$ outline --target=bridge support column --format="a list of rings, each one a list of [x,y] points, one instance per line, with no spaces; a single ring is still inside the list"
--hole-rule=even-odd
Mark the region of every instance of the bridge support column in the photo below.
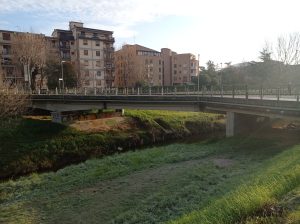
[[[226,117],[226,137],[230,137],[234,136],[234,127],[235,113],[233,112],[227,112]]]
[[[230,137],[241,134],[247,134],[266,128],[270,128],[271,126],[270,118],[261,116],[245,114],[236,113],[234,112],[227,112],[226,125],[226,137]]]

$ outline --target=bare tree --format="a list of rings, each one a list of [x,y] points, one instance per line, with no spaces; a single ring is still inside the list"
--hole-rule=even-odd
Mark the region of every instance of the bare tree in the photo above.
[[[299,64],[300,56],[300,33],[293,33],[286,36],[280,36],[277,40],[276,52],[277,54],[276,56],[278,61],[280,61],[286,65],[290,65]]]
[[[24,77],[30,88],[33,89],[35,88],[35,76],[32,74],[37,74],[36,71],[45,65],[47,48],[46,40],[45,36],[41,34],[27,33],[15,33],[12,37],[12,51],[14,58],[15,63],[20,64],[24,70]]]
[[[136,75],[134,62],[135,52],[134,47],[130,45],[124,45],[121,50],[117,51],[115,54],[116,77],[115,82],[116,86],[123,87],[129,87],[133,85],[132,81],[136,80],[135,74]]]

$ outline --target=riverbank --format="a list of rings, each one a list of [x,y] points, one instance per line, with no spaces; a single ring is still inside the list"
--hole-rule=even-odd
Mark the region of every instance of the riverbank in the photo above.
[[[41,174],[34,174],[28,177],[23,177],[15,181],[11,180],[0,184],[0,222],[7,223],[90,223],[120,223],[220,223],[277,223],[275,222],[256,222],[259,218],[272,221],[277,207],[286,196],[295,194],[288,192],[296,192],[300,183],[300,172],[299,168],[300,150],[299,140],[296,135],[292,140],[289,133],[285,136],[279,131],[271,135],[262,137],[263,133],[256,136],[203,141],[189,144],[178,143],[165,146],[155,147],[140,151],[117,154],[99,159],[93,159],[77,165],[72,165],[58,171]],[[297,206],[289,213],[282,212],[276,216],[288,224],[288,215],[294,215],[294,223],[299,223],[297,218]]]
[[[97,126],[97,121],[80,121],[64,125],[52,123],[47,117],[29,117],[21,119],[17,125],[10,128],[4,128],[0,129],[0,152],[1,156],[0,165],[0,178],[12,178],[35,172],[56,170],[68,165],[81,162],[94,157],[99,158],[103,156],[156,144],[166,143],[172,141],[183,139],[190,136],[197,136],[212,135],[224,131],[223,115],[204,113],[197,113],[154,111],[128,110],[125,114],[125,118],[111,118],[104,121],[105,125]]]

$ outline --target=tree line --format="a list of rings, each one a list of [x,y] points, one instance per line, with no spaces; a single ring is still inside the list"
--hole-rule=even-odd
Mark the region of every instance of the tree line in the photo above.
[[[204,86],[208,88],[224,85],[238,85],[271,86],[294,85],[300,85],[300,67],[299,63],[300,57],[300,33],[293,33],[288,35],[278,37],[275,43],[266,42],[262,50],[258,54],[258,61],[244,62],[236,65],[232,65],[231,62],[225,63],[226,67],[224,68],[220,68],[211,60],[206,63],[206,67],[200,67],[200,74],[199,78],[200,86]],[[193,78],[193,83],[197,84],[198,80]]]

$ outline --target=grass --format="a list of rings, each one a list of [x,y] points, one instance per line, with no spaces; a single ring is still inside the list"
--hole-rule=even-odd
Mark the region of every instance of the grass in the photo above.
[[[218,129],[222,129],[223,125],[218,125],[219,116],[217,115],[202,113],[191,113],[171,112],[173,113],[158,111],[150,112],[134,110],[136,111],[127,111],[127,116],[132,116],[141,128],[127,131],[113,131],[93,133],[82,132],[68,126],[53,123],[49,120],[44,119],[40,120],[27,118],[22,119],[18,125],[11,128],[0,128],[0,153],[1,157],[0,162],[0,178],[4,178],[13,177],[26,174],[37,171],[54,170],[73,163],[84,161],[88,158],[99,157],[124,150],[131,149],[147,144],[160,143],[172,139],[184,138],[186,136],[198,134],[198,130],[201,129],[203,133],[211,133]],[[143,120],[143,126],[137,118],[146,116],[148,120]],[[202,123],[202,128],[195,129],[192,125],[196,126]],[[161,123],[165,125],[164,127],[154,121],[160,119]],[[114,121],[110,121],[107,125],[114,125]],[[172,115],[172,119],[168,119],[168,115]]]
[[[0,223],[137,223],[231,223],[244,222],[247,218],[259,213],[265,206],[279,202],[283,196],[300,185],[300,145],[293,146],[285,144],[279,139],[271,141],[252,138],[232,138],[220,140],[206,141],[189,144],[173,144],[166,146],[156,147],[141,151],[130,152],[87,161],[81,164],[69,166],[54,173],[34,174],[30,176],[4,182],[0,184]]]

